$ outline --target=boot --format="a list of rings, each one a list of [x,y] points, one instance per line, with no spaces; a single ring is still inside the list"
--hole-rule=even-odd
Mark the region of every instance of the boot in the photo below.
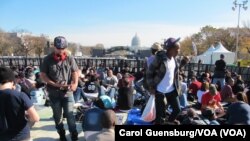
[[[73,141],[77,141],[78,139],[78,133],[79,132],[75,131],[71,133],[71,140]]]
[[[60,141],[67,141],[65,134],[65,130],[63,129],[64,130],[59,130],[58,133],[60,137]]]

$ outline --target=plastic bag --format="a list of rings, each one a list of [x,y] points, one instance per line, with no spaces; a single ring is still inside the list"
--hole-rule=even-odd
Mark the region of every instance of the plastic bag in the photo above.
[[[154,120],[155,120],[156,116],[155,100],[155,96],[153,95],[151,95],[142,114],[141,119],[145,121],[150,122]]]

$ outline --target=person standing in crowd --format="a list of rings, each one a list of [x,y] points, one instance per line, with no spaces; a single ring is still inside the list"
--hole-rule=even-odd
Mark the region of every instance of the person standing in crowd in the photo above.
[[[220,56],[220,60],[217,60],[215,63],[215,68],[213,78],[213,84],[216,84],[218,80],[220,83],[222,88],[225,84],[225,80],[226,68],[226,63],[224,59],[225,57],[222,53]]]
[[[157,52],[162,50],[163,49],[160,43],[156,42],[151,46],[151,53],[152,55],[151,56],[147,58],[147,67],[148,69],[150,65],[153,61]]]
[[[150,93],[155,95],[156,111],[156,115],[155,124],[164,124],[164,121],[166,117],[166,105],[164,101],[165,96],[167,100],[167,101],[173,110],[171,114],[168,119],[168,121],[175,124],[179,124],[180,123],[176,119],[181,110],[178,95],[180,92],[179,71],[179,67],[176,58],[180,50],[180,46],[179,42],[180,38],[176,39],[174,38],[170,38],[165,41],[163,46],[166,51],[160,51],[156,54],[155,58],[149,67],[149,68],[146,73],[147,85],[148,83]]]
[[[38,122],[40,119],[31,101],[27,95],[21,92],[16,91],[15,88],[15,77],[13,72],[11,69],[4,67],[0,67],[0,140],[3,141],[17,141],[30,140],[30,124],[27,123],[30,122]]]
[[[155,57],[155,56],[157,53],[158,52],[162,50],[163,50],[162,45],[160,43],[156,42],[151,46],[151,56],[146,59],[146,63],[145,70],[143,76],[143,80],[142,82],[143,88],[148,90],[148,87],[150,86],[147,85],[146,74],[147,69],[149,69],[149,67],[153,61]],[[137,84],[140,85],[142,84]]]
[[[53,52],[45,57],[41,66],[41,77],[47,84],[47,89],[51,103],[52,110],[56,128],[60,136],[60,141],[66,141],[65,131],[63,123],[62,109],[67,119],[68,126],[71,136],[72,141],[78,140],[78,133],[76,127],[75,118],[73,114],[73,110],[74,100],[73,93],[76,89],[78,84],[78,73],[77,75],[78,68],[74,58],[67,53],[66,49],[68,45],[65,37],[59,36],[54,38],[54,52]]]

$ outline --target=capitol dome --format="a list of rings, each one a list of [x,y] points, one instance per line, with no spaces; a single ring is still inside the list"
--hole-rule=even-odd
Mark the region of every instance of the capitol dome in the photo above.
[[[140,47],[141,46],[140,39],[137,35],[137,33],[132,39],[131,46],[134,47]]]

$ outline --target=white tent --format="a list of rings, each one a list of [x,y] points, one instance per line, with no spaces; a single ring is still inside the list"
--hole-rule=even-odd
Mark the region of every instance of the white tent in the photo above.
[[[216,45],[215,49],[212,45],[206,52],[205,52],[202,54],[198,56],[197,56],[196,60],[199,61],[197,60],[202,60],[202,63],[205,64],[215,64],[216,61],[220,59],[220,55],[223,54],[224,54],[225,58],[224,60],[225,60],[227,64],[233,64],[234,62],[235,57],[235,53],[233,52],[228,51],[220,42]]]
[[[202,54],[196,57],[195,61],[196,60],[197,63],[200,59],[201,60],[203,64],[211,64],[212,62],[212,54],[215,49],[215,48],[212,44],[207,51],[206,51]]]

